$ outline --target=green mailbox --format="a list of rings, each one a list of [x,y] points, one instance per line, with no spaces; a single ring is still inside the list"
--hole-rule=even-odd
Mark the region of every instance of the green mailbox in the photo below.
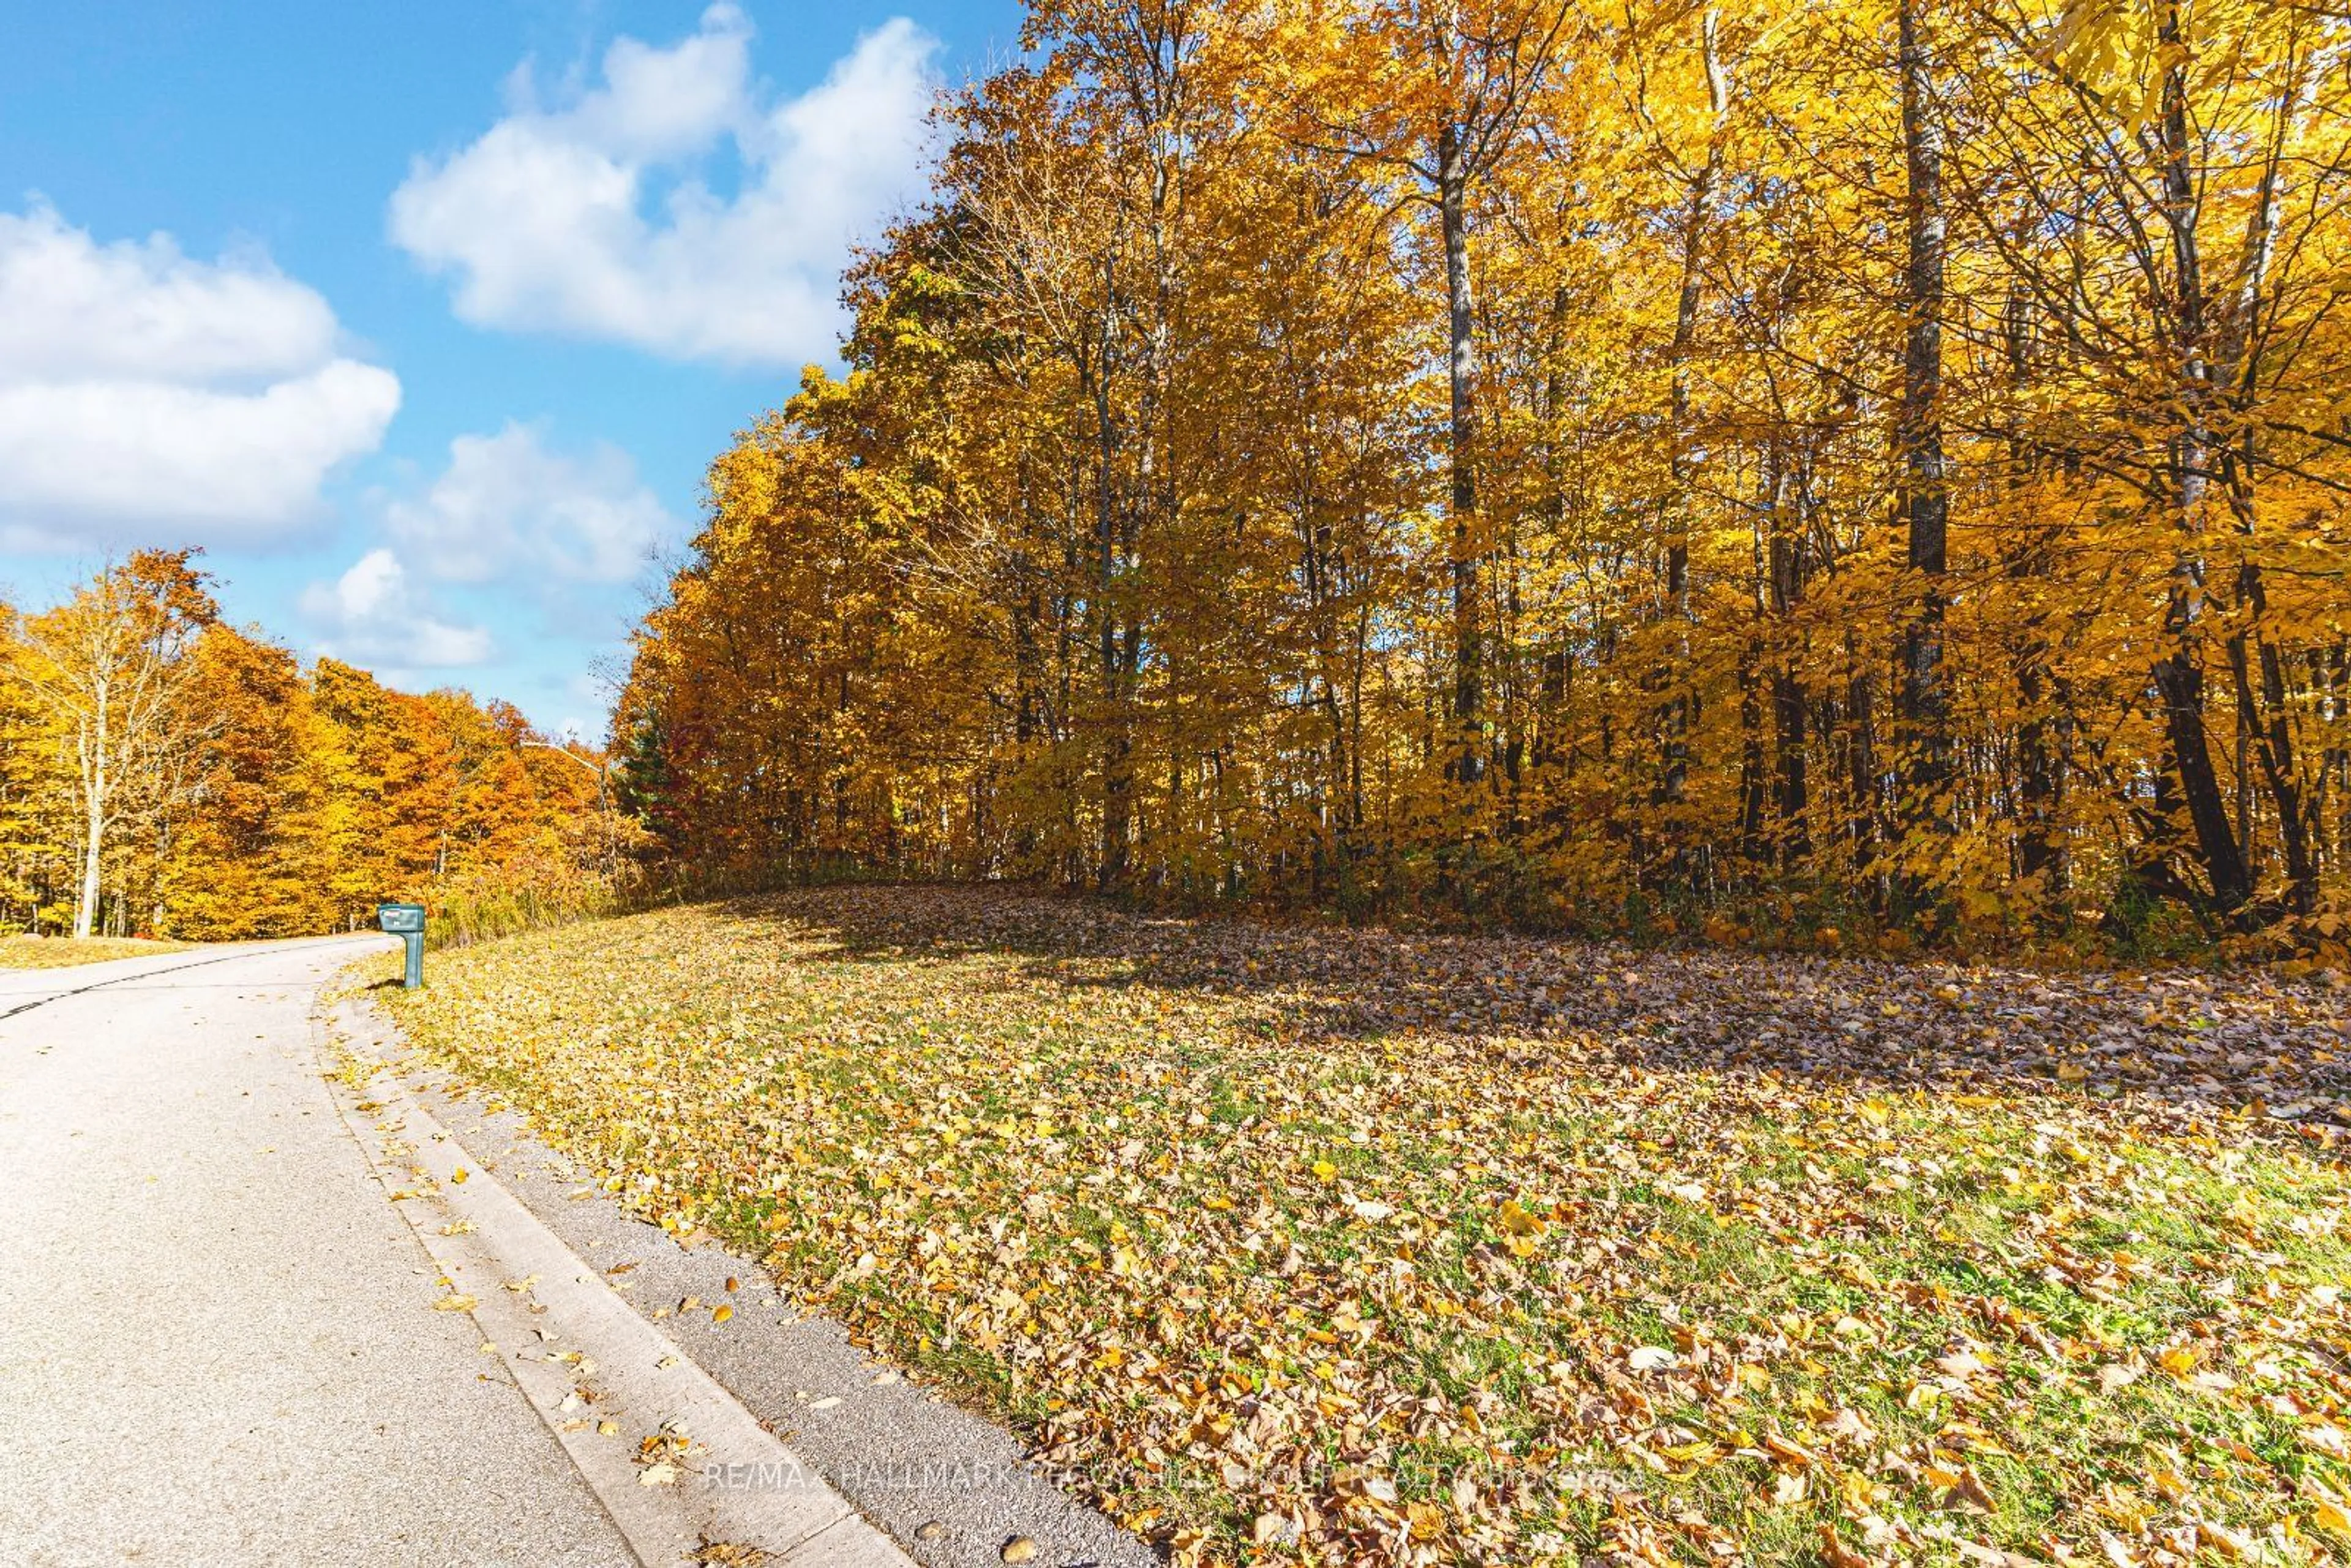
[[[426,910],[421,904],[382,903],[377,907],[381,930],[402,936],[405,949],[404,988],[419,988],[423,983],[423,958]]]

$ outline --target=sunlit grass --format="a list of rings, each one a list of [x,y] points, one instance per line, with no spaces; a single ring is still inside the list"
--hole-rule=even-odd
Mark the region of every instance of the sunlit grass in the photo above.
[[[1733,1040],[1719,1061],[1656,1042],[1702,1019],[1617,1010],[1605,1022],[1475,1033],[1405,1021],[1363,1025],[1366,1006],[1427,988],[1430,962],[1374,936],[1339,981],[1311,938],[1269,927],[1131,921],[1086,906],[927,888],[797,894],[762,906],[674,909],[436,956],[428,991],[391,999],[412,1036],[465,1076],[508,1096],[633,1205],[674,1229],[716,1231],[865,1337],[1075,1469],[1111,1511],[1189,1559],[1343,1562],[1782,1561],[1841,1552],[1921,1561],[2156,1559],[2180,1548],[2324,1561],[2346,1473],[2351,1184],[2322,1146],[2249,1121],[2174,1115],[2027,1081],[2002,1093],[1887,1088],[1799,1039],[1776,1061]],[[1455,953],[1442,986],[1572,985],[1594,964],[1585,949],[1496,946]],[[1724,999],[1761,985],[1722,957]]]

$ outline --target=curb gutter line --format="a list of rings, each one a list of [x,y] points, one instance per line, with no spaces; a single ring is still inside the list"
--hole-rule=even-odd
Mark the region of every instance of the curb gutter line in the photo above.
[[[766,1553],[770,1568],[912,1568],[912,1561],[663,1333],[650,1323],[487,1171],[386,1071],[368,1087],[374,1109],[363,1112],[346,1083],[332,1084],[338,1107],[381,1185],[447,1282],[449,1310],[468,1310],[498,1359],[555,1436],[643,1563],[657,1568],[704,1561],[715,1545]],[[751,1479],[748,1485],[724,1486],[710,1478],[710,1470]]]

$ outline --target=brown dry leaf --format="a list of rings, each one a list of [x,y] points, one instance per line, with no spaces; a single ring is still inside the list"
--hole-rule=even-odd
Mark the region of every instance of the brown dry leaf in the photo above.
[[[695,1550],[689,1554],[689,1560],[699,1568],[760,1568],[773,1560],[772,1554],[760,1548],[744,1543],[717,1542],[705,1532],[701,1535]]]
[[[1997,1505],[1971,1465],[1962,1469],[1946,1493],[1942,1505],[1948,1508],[1961,1505],[1985,1512],[1992,1512]]]
[[[1822,1561],[1825,1568],[1875,1568],[1868,1558],[1846,1546],[1832,1526],[1823,1524],[1819,1530]]]
[[[1989,1370],[1988,1364],[1971,1351],[1959,1350],[1937,1357],[1933,1364],[1946,1375],[1953,1379],[1965,1380]]]
[[[2241,1561],[2253,1556],[2257,1551],[2255,1540],[2250,1533],[2210,1520],[2199,1521],[2197,1527],[2200,1535],[2224,1556],[2232,1561]]]

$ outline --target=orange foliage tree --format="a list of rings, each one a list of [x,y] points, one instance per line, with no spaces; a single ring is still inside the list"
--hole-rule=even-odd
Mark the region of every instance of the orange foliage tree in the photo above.
[[[749,878],[845,868],[1051,879],[1173,901],[1296,900],[1623,928],[1868,925],[1968,940],[2036,940],[2097,923],[2120,944],[2335,925],[2351,854],[2351,442],[2345,435],[2351,43],[2323,11],[2241,0],[1886,0],[1823,8],[1750,0],[1224,8],[1184,0],[1039,0],[1027,61],[953,98],[931,201],[851,274],[844,374],[817,371],[713,465],[710,523],[640,637],[620,716],[640,806],[680,864]]]
[[[370,924],[379,899],[426,901],[459,936],[600,908],[618,892],[634,842],[601,786],[604,758],[539,737],[514,707],[445,690],[417,695],[388,689],[365,672],[327,658],[309,668],[258,632],[221,622],[192,551],[146,552],[103,570],[58,608],[8,622],[6,678],[0,678],[0,912],[12,926],[206,939],[293,936]]]

